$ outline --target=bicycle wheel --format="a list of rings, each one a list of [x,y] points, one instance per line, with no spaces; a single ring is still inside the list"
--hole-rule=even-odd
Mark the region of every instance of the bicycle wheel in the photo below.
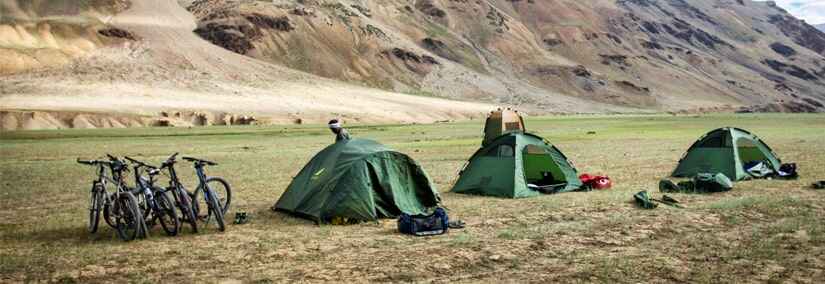
[[[142,214],[139,210],[137,204],[137,200],[134,195],[129,192],[120,193],[113,207],[113,218],[116,226],[115,227],[118,235],[122,240],[127,241],[133,240],[137,237],[143,235],[144,224],[142,224],[144,221]]]
[[[96,233],[98,229],[102,207],[103,199],[103,189],[100,183],[95,182],[92,187],[91,192],[89,212],[89,223],[87,228],[90,233]]]
[[[177,205],[181,213],[180,218],[185,222],[189,224],[192,230],[192,232],[196,233],[198,232],[197,223],[197,218],[195,212],[192,207],[192,200],[188,193],[182,189],[174,188],[170,190],[174,193],[172,195],[175,199]]]
[[[223,214],[227,213],[231,203],[231,199],[232,195],[230,186],[228,182],[223,179],[219,177],[210,177],[206,179],[206,186],[212,189],[217,195],[218,201],[221,206]],[[205,205],[206,200],[197,196],[203,193],[202,192],[203,188],[198,188],[194,194],[193,200],[197,202],[198,204],[196,212],[199,216],[205,216],[207,212],[200,212],[199,208],[207,208],[206,203]]]
[[[210,194],[208,194],[207,199],[209,203],[208,205],[209,209],[209,216],[207,216],[207,222],[213,215],[215,219],[218,226],[218,231],[225,232],[225,226],[223,212],[220,202],[213,190],[207,188]]]
[[[180,227],[180,222],[174,206],[165,192],[159,188],[154,188],[155,196],[155,201],[160,212],[154,212],[154,216],[160,221],[161,226],[168,236],[176,236]]]

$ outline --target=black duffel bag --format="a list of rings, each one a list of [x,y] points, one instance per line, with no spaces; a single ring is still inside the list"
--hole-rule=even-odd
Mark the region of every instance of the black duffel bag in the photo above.
[[[433,214],[429,215],[411,215],[404,213],[401,214],[398,220],[398,229],[401,233],[419,236],[423,236],[438,235],[446,233],[448,231],[449,223],[449,219],[446,211],[442,208],[437,208]]]

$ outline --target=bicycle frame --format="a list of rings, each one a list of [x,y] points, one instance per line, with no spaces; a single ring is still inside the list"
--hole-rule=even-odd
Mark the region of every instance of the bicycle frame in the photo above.
[[[179,180],[174,165],[169,165],[168,168],[170,184],[169,187],[171,188],[184,190],[185,192],[185,189]]]
[[[104,199],[105,205],[112,205],[114,198],[117,193],[123,192],[122,175],[114,171],[110,167],[111,176],[106,174],[106,165],[102,164],[98,164],[98,179],[94,182],[101,184],[102,191]],[[116,188],[115,192],[110,192],[106,190],[108,183],[114,184]]]
[[[98,204],[96,209],[94,202],[90,205],[90,210],[94,210],[98,211],[103,210],[108,207],[112,213],[117,212],[117,210],[111,211],[118,205],[115,201],[120,193],[128,191],[123,180],[122,170],[116,171],[111,163],[96,162],[95,166],[97,167],[97,177],[93,184],[100,184],[99,188],[96,186],[92,188],[91,196],[93,196],[99,192],[102,204]],[[114,192],[107,190],[108,184],[113,184],[115,188]],[[107,218],[107,222],[110,226],[112,225]],[[110,174],[107,174],[107,167]]]
[[[140,190],[139,194],[145,195],[147,203],[148,203],[153,213],[154,212],[160,212],[160,208],[156,202],[152,186],[154,184],[154,180],[151,176],[148,180],[140,174],[140,166],[135,166],[134,171],[136,190]]]
[[[168,168],[170,183],[170,188],[181,189],[184,193],[189,194],[186,190],[184,185],[179,180],[174,166],[169,166]],[[207,177],[205,174],[202,166],[196,166],[196,175],[198,179],[198,184],[193,192],[198,190],[202,190],[207,193],[206,186],[207,186],[206,181]],[[204,198],[209,198],[205,193]]]
[[[208,194],[212,194],[211,190],[208,190],[208,185],[206,182],[207,178],[204,171],[203,166],[199,165],[196,164],[195,168],[197,177],[199,181],[197,188],[203,191],[205,200],[208,200],[209,196]]]

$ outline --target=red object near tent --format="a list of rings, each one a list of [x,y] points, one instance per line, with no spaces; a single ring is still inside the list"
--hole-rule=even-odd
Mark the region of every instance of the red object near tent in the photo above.
[[[583,174],[579,176],[579,178],[584,186],[592,189],[601,190],[608,189],[612,187],[612,183],[611,179],[607,176],[592,176],[588,174]]]

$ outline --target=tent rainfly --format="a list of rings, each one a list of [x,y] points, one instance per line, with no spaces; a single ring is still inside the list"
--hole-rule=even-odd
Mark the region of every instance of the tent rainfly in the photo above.
[[[774,171],[778,171],[781,165],[781,161],[767,145],[756,136],[745,130],[731,127],[726,127],[713,130],[703,136],[688,149],[679,162],[671,177],[692,177],[700,173],[722,173],[732,180],[736,181],[749,179],[750,175],[746,171],[745,164],[756,161],[763,162]]]
[[[333,223],[335,219],[347,222],[358,221],[372,221],[381,218],[395,218],[403,212],[414,215],[431,213],[440,202],[440,198],[428,176],[419,164],[406,155],[395,151],[375,141],[363,139],[355,139],[336,143],[322,150],[300,171],[274,206],[273,210],[286,212],[321,223]]]

